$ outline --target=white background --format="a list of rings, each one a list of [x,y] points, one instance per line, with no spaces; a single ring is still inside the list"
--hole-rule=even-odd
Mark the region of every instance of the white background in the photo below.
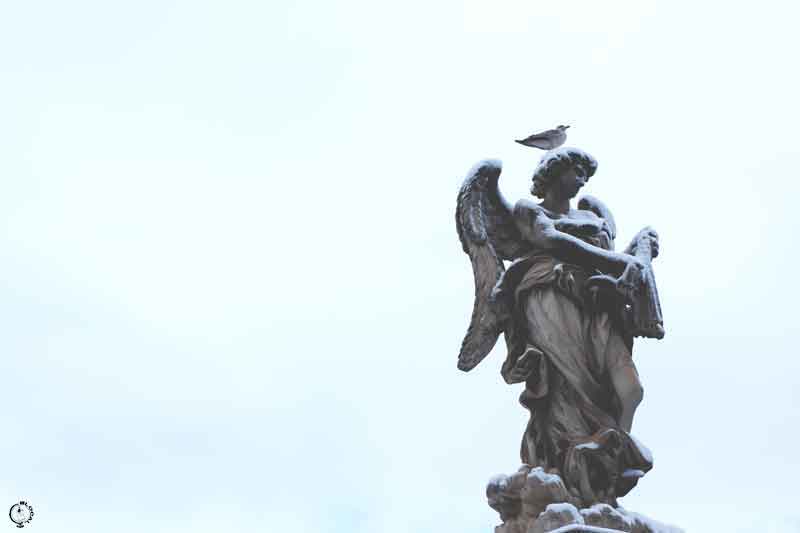
[[[505,163],[501,187],[511,200],[525,196],[539,153],[511,141],[560,123],[571,124],[569,143],[595,154],[600,168],[584,190],[605,200],[616,214],[623,245],[645,223],[661,232],[661,254],[656,267],[667,329],[665,341],[638,341],[634,353],[646,391],[633,432],[655,452],[655,468],[623,502],[626,507],[693,531],[800,532],[796,500],[798,421],[797,278],[798,124],[797,8],[790,2],[588,1],[401,2],[113,1],[3,2],[0,17],[0,343],[2,349],[0,506],[26,498],[37,511],[31,528],[49,532],[236,532],[325,533],[490,532],[499,519],[485,503],[484,484],[493,473],[515,471],[526,414],[499,375],[503,345],[469,375],[455,370],[456,355],[471,313],[471,267],[457,240],[453,219],[456,192],[466,172],[479,158],[498,157]]]

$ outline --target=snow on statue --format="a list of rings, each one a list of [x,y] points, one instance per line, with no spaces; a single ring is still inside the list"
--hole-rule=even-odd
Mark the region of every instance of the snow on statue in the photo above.
[[[531,193],[542,200],[537,203],[524,198],[511,207],[499,192],[500,161],[486,160],[473,167],[458,194],[456,224],[463,249],[471,259],[475,281],[475,301],[471,322],[459,355],[458,368],[469,372],[489,353],[503,332],[508,354],[500,372],[507,383],[526,383],[520,401],[531,413],[522,441],[521,458],[524,465],[517,474],[492,479],[487,490],[491,506],[500,512],[509,533],[531,521],[542,520],[539,525],[561,523],[543,518],[549,504],[568,504],[576,512],[563,514],[563,508],[551,505],[552,516],[564,516],[563,523],[583,523],[578,508],[602,504],[619,515],[617,498],[629,492],[653,465],[649,451],[630,435],[635,411],[642,398],[642,389],[632,355],[634,337],[663,338],[663,322],[651,260],[659,253],[658,233],[646,226],[622,253],[614,250],[616,226],[610,210],[594,196],[582,196],[575,209],[570,202],[595,173],[598,165],[594,157],[576,147],[559,147],[544,154],[534,172]],[[652,527],[633,529],[631,517],[621,531],[658,531]]]

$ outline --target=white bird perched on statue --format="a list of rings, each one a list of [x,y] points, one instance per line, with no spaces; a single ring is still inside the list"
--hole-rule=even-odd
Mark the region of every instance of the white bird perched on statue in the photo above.
[[[545,150],[552,150],[564,144],[566,140],[566,129],[571,126],[566,125],[560,125],[553,129],[534,134],[522,140],[516,140],[516,142],[527,146],[539,148]]]

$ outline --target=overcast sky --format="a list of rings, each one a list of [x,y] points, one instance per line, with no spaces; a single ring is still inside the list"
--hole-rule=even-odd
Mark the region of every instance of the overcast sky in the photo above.
[[[754,2],[477,0],[428,2],[131,1],[3,2],[0,12],[0,342],[2,347],[0,508],[25,498],[35,507],[34,529],[51,532],[489,533],[500,518],[485,504],[484,485],[492,474],[515,471],[526,413],[499,374],[502,344],[469,375],[456,370],[456,355],[472,309],[472,273],[452,222],[456,194],[468,168],[484,157],[503,159],[502,190],[513,201],[526,195],[539,153],[511,141],[560,123],[571,124],[569,143],[593,153],[600,168],[584,190],[606,201],[616,215],[623,245],[646,223],[662,234],[656,271],[668,333],[664,341],[639,340],[633,352],[646,391],[633,431],[655,454],[655,467],[622,505],[692,531],[800,532],[796,495],[800,409],[797,312],[798,223],[798,7],[779,0]]]

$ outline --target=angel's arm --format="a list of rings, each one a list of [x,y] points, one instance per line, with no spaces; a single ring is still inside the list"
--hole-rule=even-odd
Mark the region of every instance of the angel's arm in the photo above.
[[[515,205],[513,213],[515,222],[523,238],[539,249],[548,251],[561,260],[598,270],[604,273],[619,276],[632,261],[631,257],[595,246],[585,242],[567,233],[557,230],[552,220],[535,204],[528,200],[521,200]]]

